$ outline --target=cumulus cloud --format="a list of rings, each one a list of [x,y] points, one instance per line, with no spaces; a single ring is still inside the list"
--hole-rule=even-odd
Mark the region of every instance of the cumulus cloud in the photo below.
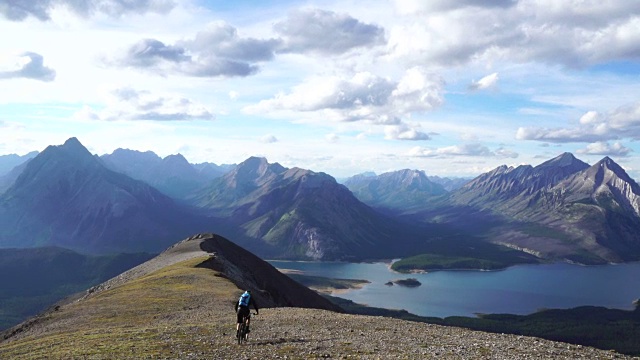
[[[492,88],[496,86],[499,79],[498,74],[499,73],[493,73],[483,77],[483,78],[477,81],[471,81],[473,82],[469,85],[469,89],[473,91],[480,90],[482,90]]]
[[[138,13],[140,14],[149,12],[166,13],[176,6],[174,0],[141,0],[137,1],[125,0],[85,0],[81,1],[73,0],[0,0],[0,14],[9,20],[14,21],[21,21],[31,17],[44,21],[50,20],[51,11],[56,8],[65,8],[81,16],[89,16],[97,12],[106,14],[112,16],[121,16],[127,13]]]
[[[430,140],[430,136],[423,132],[418,129],[420,127],[412,127],[407,124],[403,123],[398,125],[386,126],[384,131],[385,131],[385,139],[406,140]]]
[[[504,148],[505,147],[501,147],[495,150],[495,154],[497,157],[506,158],[516,158],[520,155],[518,153],[512,150]]]
[[[475,7],[495,8],[500,7],[506,8],[514,5],[518,1],[510,0],[460,0],[456,1],[442,0],[432,0],[428,1],[420,0],[394,0],[396,7],[400,13],[408,14],[415,13],[422,13],[426,12],[451,10],[456,8]]]
[[[268,135],[265,135],[260,138],[260,142],[265,143],[273,143],[278,142],[278,140],[275,136],[271,134],[266,134]]]
[[[389,52],[392,57],[413,63],[462,64],[479,60],[495,61],[504,60],[526,63],[533,61],[576,67],[582,67],[611,61],[640,59],[640,3],[623,0],[599,1],[595,0],[577,1],[531,0],[507,1],[482,1],[478,0],[444,1],[395,0],[400,13],[409,15],[405,24],[389,29]]]
[[[601,129],[585,127],[567,128],[537,128],[519,127],[516,133],[516,139],[521,140],[531,140],[546,141],[554,143],[587,142],[592,142],[600,140],[604,138],[610,139],[612,135],[607,132],[605,127],[601,127]]]
[[[295,10],[283,21],[276,23],[273,28],[285,40],[280,51],[292,53],[311,53],[325,55],[339,55],[356,48],[373,46],[383,44],[385,40],[384,29],[376,25],[366,24],[346,14],[341,14],[330,11],[315,9]]]
[[[44,65],[43,56],[32,52],[26,52],[11,60],[11,64],[5,64],[6,70],[0,70],[0,79],[7,79],[24,78],[48,82],[54,80],[56,76],[56,71]]]
[[[133,121],[138,120],[161,121],[213,120],[216,117],[204,106],[182,97],[173,95],[162,95],[154,94],[148,91],[141,91],[130,88],[120,88],[112,91],[109,95],[106,107],[100,111],[95,111],[89,107],[85,106],[82,110],[75,114],[75,117],[84,119],[109,121],[126,120]]]
[[[617,142],[610,144],[607,142],[597,142],[586,145],[586,148],[575,151],[579,154],[592,155],[616,156],[623,157],[628,156],[632,150],[622,145],[621,143]]]
[[[478,143],[457,145],[439,148],[425,148],[417,146],[413,148],[409,151],[408,155],[414,157],[439,158],[444,158],[462,156],[495,157],[496,153],[493,152],[487,147]]]
[[[334,143],[338,142],[340,139],[340,138],[337,134],[333,133],[332,133],[325,135],[325,138],[327,142]]]
[[[212,24],[206,29],[196,34],[195,38],[181,41],[171,46],[156,39],[143,39],[132,45],[118,58],[114,60],[105,60],[108,64],[139,69],[164,74],[178,74],[197,77],[219,77],[248,76],[258,71],[258,62],[273,60],[275,49],[279,46],[280,41],[275,39],[264,40],[240,37],[235,27],[223,22],[217,22]]]
[[[577,125],[572,127],[544,128],[528,127],[522,127],[517,130],[516,139],[523,140],[535,140],[559,143],[574,142],[580,142],[595,143],[626,138],[636,140],[640,139],[640,102],[638,102],[620,107],[606,114],[594,111],[590,111],[581,116]]]
[[[350,77],[333,76],[312,78],[297,86],[289,94],[278,94],[274,98],[260,101],[258,104],[245,108],[245,112],[262,114],[284,110],[299,112],[318,112],[326,119],[345,122],[364,121],[379,125],[404,125],[402,118],[417,112],[424,112],[440,106],[443,101],[442,95],[444,83],[440,77],[427,73],[423,68],[411,68],[399,81],[382,77],[366,72],[357,73]],[[405,124],[403,128],[396,128],[388,133],[388,137],[401,139],[405,138],[426,139],[426,134],[408,131]]]

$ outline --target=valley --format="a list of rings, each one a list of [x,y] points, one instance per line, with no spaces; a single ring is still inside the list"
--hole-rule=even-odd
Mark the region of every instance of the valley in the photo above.
[[[536,358],[573,358],[578,357],[610,359],[627,357],[614,352],[521,336],[474,331],[451,327],[372,316],[344,314],[341,309],[304,287],[281,275],[272,267],[223,238],[210,234],[200,234],[180,242],[157,257],[88,292],[77,300],[64,303],[5,333],[0,343],[1,358],[23,359],[48,357],[59,358],[91,357],[96,359],[137,357],[142,355],[160,358],[183,358],[194,359],[256,356],[262,358],[335,358],[442,357],[460,359],[479,357]],[[250,341],[244,346],[235,345],[232,305],[242,289],[261,287],[254,293],[261,305],[260,314],[253,318]],[[238,272],[239,267],[255,270]]]
[[[610,157],[590,166],[566,152],[537,166],[500,167],[470,180],[460,181],[427,176],[423,171],[405,170],[379,175],[356,176],[339,184],[331,175],[298,168],[289,169],[256,156],[234,165],[191,164],[179,154],[163,159],[154,154],[120,149],[110,155],[94,156],[74,137],[59,146],[50,146],[0,174],[0,252],[20,250],[26,253],[49,247],[65,249],[84,259],[133,259],[120,267],[82,260],[96,270],[69,268],[71,272],[92,274],[82,279],[62,274],[69,282],[54,282],[29,298],[17,293],[4,298],[2,321],[5,327],[17,323],[63,297],[102,281],[115,272],[98,273],[101,268],[124,270],[145,259],[134,254],[157,254],[193,232],[212,230],[262,258],[277,260],[339,261],[345,264],[402,259],[393,263],[397,271],[414,272],[455,269],[496,270],[527,264],[579,263],[584,264],[626,263],[640,260],[639,186]],[[321,275],[297,279],[325,293],[336,289],[352,294],[380,286],[357,277]],[[43,261],[43,269],[25,266],[17,271],[29,276],[43,272],[55,272],[61,267],[58,263]],[[419,280],[422,286],[402,291],[429,288],[429,281]],[[527,316],[532,310],[511,312]],[[367,299],[353,299],[366,304]]]

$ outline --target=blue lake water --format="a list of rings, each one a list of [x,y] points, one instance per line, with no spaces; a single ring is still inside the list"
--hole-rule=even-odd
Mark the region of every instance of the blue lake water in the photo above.
[[[563,263],[539,265],[521,265],[498,271],[441,271],[419,274],[402,274],[391,271],[385,263],[293,262],[287,261],[269,261],[272,265],[278,268],[299,270],[308,275],[336,278],[363,279],[372,282],[361,289],[347,291],[336,295],[369,306],[395,309],[404,309],[417,315],[441,317],[452,316],[474,316],[478,313],[496,313],[529,314],[544,308],[570,308],[585,305],[602,306],[628,310],[633,309],[633,300],[640,298],[640,263],[594,266],[582,266]],[[384,285],[389,281],[416,277],[423,285],[416,288]]]

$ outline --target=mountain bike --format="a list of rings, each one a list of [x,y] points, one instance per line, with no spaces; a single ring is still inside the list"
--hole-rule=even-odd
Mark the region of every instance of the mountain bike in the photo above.
[[[237,337],[238,344],[242,344],[242,342],[246,342],[248,339],[248,323],[251,317],[251,313],[249,313],[249,314],[243,317],[243,321],[240,323],[239,328],[237,331],[236,337]],[[254,313],[255,316],[258,313]]]

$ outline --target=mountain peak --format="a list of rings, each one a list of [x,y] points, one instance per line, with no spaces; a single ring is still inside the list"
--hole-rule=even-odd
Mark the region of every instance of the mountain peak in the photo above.
[[[173,154],[175,155],[170,155],[166,156],[163,160],[163,162],[173,164],[189,164],[188,160],[181,154]]]
[[[65,141],[64,145],[53,146],[49,146],[33,159],[35,160],[46,161],[43,159],[57,159],[59,162],[63,158],[68,159],[66,160],[78,165],[81,164],[84,166],[94,166],[99,164],[99,162],[77,138],[73,137]]]
[[[580,170],[587,169],[589,165],[578,159],[571,153],[565,151],[564,153],[537,166],[536,165],[536,169],[539,169],[547,167],[571,167],[580,168]]]
[[[262,157],[251,157],[238,165],[230,174],[231,176],[238,177],[240,181],[255,180],[270,175],[275,175],[283,173],[287,169],[277,163],[269,164],[266,158]]]
[[[614,174],[619,178],[629,183],[635,183],[621,166],[614,161],[614,160],[607,156],[606,156],[597,163],[592,166],[592,168],[608,170]]]
[[[66,148],[79,147],[85,148],[84,147],[79,140],[75,137],[70,137],[72,138],[67,139],[62,146]]]

